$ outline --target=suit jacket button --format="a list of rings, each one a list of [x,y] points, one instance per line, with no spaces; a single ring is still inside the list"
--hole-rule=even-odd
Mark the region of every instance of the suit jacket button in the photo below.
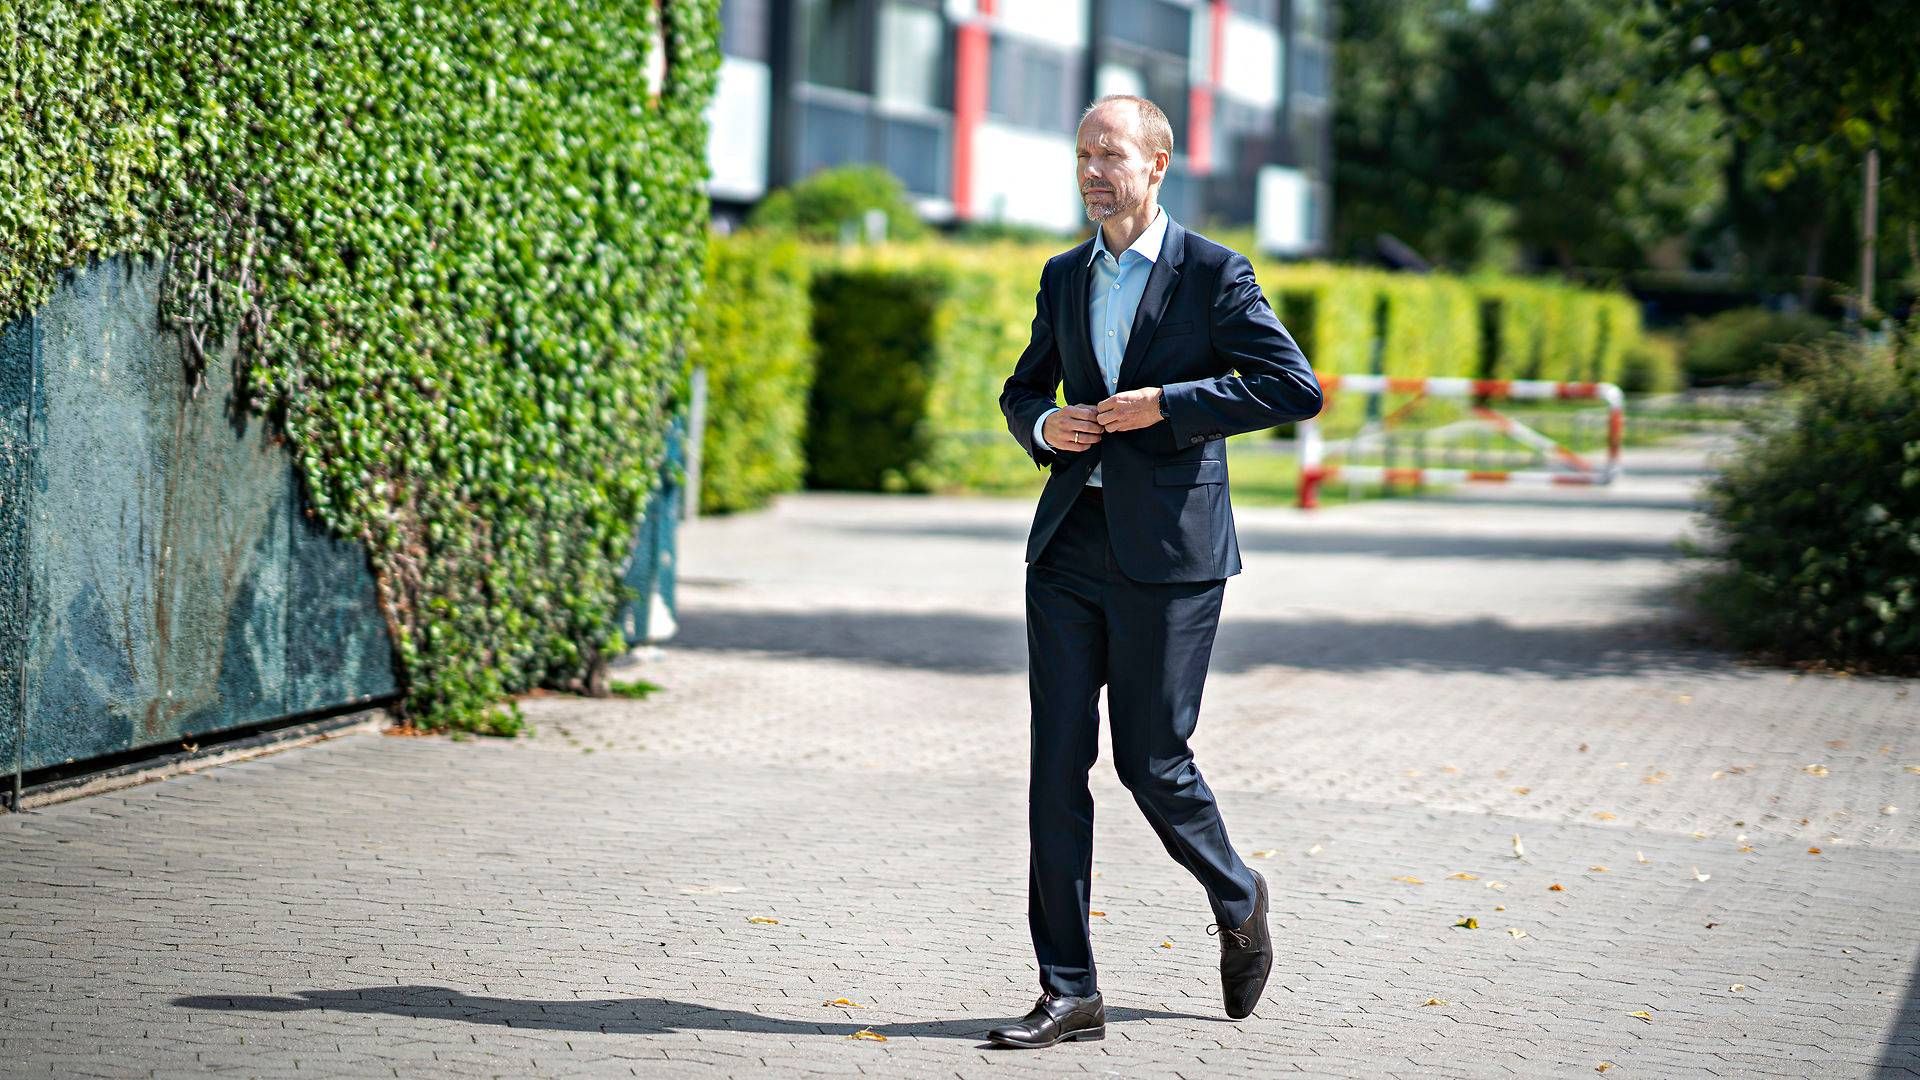
[[[1190,437],[1190,444],[1198,444],[1204,442],[1204,436],[1196,434]]]

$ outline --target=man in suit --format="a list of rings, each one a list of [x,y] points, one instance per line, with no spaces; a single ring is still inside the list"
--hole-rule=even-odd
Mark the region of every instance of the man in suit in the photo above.
[[[1323,400],[1307,359],[1267,305],[1246,258],[1172,222],[1156,200],[1172,154],[1172,130],[1162,110],[1144,98],[1116,95],[1099,99],[1085,113],[1077,135],[1078,185],[1095,235],[1048,262],[1042,272],[1030,338],[999,398],[1011,432],[1049,477],[1038,503],[1027,549],[1026,599],[1031,717],[1029,920],[1043,994],[1025,1019],[990,1031],[993,1042],[1026,1048],[1104,1036],[1105,1016],[1091,950],[1089,919],[1093,809],[1087,778],[1097,752],[1100,689],[1107,688],[1114,767],[1168,852],[1204,886],[1220,934],[1222,993],[1229,1017],[1251,1014],[1272,966],[1267,884],[1230,846],[1221,814],[1189,750],[1226,582],[1241,569],[1228,491],[1226,437],[1316,416]],[[1066,407],[1056,407],[1056,389],[1064,383]]]

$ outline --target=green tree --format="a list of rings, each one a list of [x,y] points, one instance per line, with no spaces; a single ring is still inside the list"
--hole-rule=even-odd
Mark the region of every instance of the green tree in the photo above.
[[[1659,50],[1638,34],[1646,8],[1637,0],[1623,7],[1598,0],[1500,0],[1484,6],[1457,0],[1342,0],[1335,132],[1338,192],[1336,242],[1351,252],[1379,232],[1392,232],[1439,261],[1460,265],[1497,265],[1515,261],[1573,267],[1628,268],[1644,264],[1651,248],[1697,229],[1718,205],[1722,148],[1712,137],[1717,123],[1698,80],[1657,79]]]
[[[1653,0],[1645,35],[1662,48],[1670,71],[1705,77],[1726,114],[1726,129],[1742,148],[1754,203],[1793,202],[1809,258],[1808,277],[1821,273],[1821,254],[1830,231],[1852,236],[1857,226],[1863,159],[1870,148],[1879,152],[1882,235],[1903,239],[1909,272],[1920,259],[1915,234],[1920,218],[1920,63],[1920,22],[1912,5],[1881,0],[1741,0]]]

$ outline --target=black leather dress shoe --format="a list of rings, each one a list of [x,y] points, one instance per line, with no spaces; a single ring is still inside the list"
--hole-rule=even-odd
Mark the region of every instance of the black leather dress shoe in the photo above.
[[[1229,1017],[1238,1020],[1250,1015],[1259,1001],[1270,972],[1274,956],[1268,924],[1268,887],[1263,876],[1254,870],[1257,886],[1255,908],[1247,920],[1240,928],[1208,926],[1209,935],[1218,932],[1221,940],[1221,975],[1224,1004]]]
[[[1105,1038],[1105,1014],[1101,995],[1097,992],[1089,996],[1078,997],[1043,994],[1032,1011],[1019,1022],[995,1028],[988,1033],[988,1040],[1000,1045],[1023,1048],[1043,1048],[1065,1040],[1097,1040]]]

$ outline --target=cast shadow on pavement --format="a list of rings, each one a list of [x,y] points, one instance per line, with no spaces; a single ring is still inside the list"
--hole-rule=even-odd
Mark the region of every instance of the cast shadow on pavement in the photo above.
[[[1882,1056],[1872,1076],[1877,1080],[1909,1080],[1920,1073],[1920,957],[1918,957],[1909,979],[1906,995],[1883,1044]]]
[[[1311,526],[1278,529],[1240,522],[1236,530],[1241,550],[1284,556],[1364,556],[1415,559],[1569,560],[1602,561],[1637,559],[1673,560],[1685,557],[1677,545],[1668,539],[1570,534],[1509,536],[1474,534],[1340,530]],[[872,523],[835,526],[837,531],[867,535],[976,540],[1025,544],[1028,526],[1020,524],[943,522],[923,524]],[[1279,566],[1270,560],[1262,560],[1262,568]]]
[[[1282,619],[1234,614],[1222,622],[1210,666],[1215,674],[1288,667],[1324,672],[1421,671],[1495,674],[1526,673],[1573,678],[1724,669],[1733,665],[1729,655],[1689,643],[1681,628],[1650,620],[1596,624],[1518,625],[1487,616],[1424,620],[1394,619],[1352,620],[1316,615]],[[750,651],[962,674],[1017,674],[1027,669],[1025,629],[1021,618],[953,612],[907,612],[852,609],[774,610],[730,608],[685,611],[671,649],[704,652]]]
[[[859,1020],[819,1021],[792,1020],[662,998],[560,999],[517,999],[468,994],[451,988],[427,985],[400,985],[353,989],[300,991],[288,996],[206,995],[177,997],[170,1003],[183,1008],[230,1012],[278,1013],[320,1011],[459,1021],[529,1030],[600,1032],[611,1034],[662,1035],[690,1031],[732,1032],[843,1038],[864,1027],[884,1036],[983,1040],[988,1029],[1019,1018],[966,1018],[890,1024],[863,1024]],[[1108,1023],[1162,1019],[1227,1021],[1223,1018],[1123,1007],[1108,1007]]]

